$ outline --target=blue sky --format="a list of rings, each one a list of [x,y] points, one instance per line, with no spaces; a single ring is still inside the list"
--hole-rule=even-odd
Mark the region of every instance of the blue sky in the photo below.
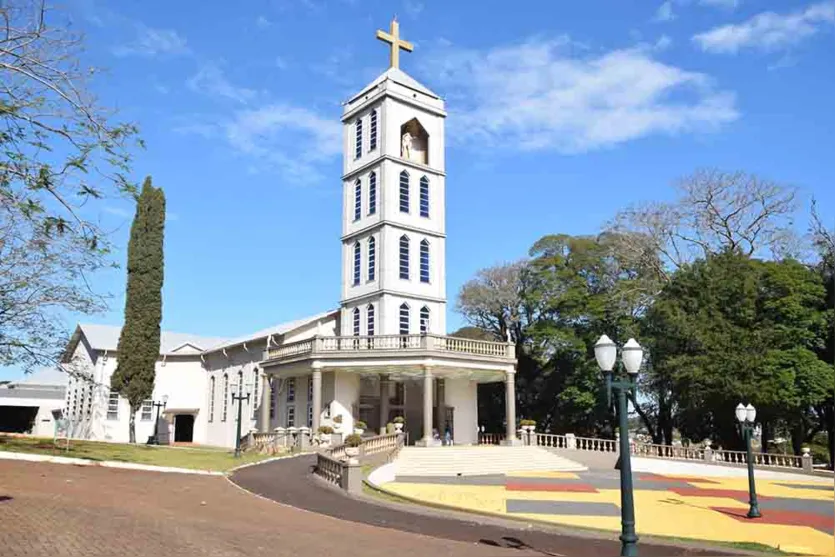
[[[832,93],[835,81],[831,54],[835,45],[835,0],[804,2],[750,0],[556,1],[282,0],[240,2],[104,2],[100,0],[70,0],[69,7],[75,26],[87,33],[87,62],[109,69],[95,83],[96,92],[125,118],[139,123],[148,148],[136,156],[136,179],[149,174],[168,197],[163,329],[215,336],[234,336],[339,305],[341,208],[340,103],[387,68],[387,48],[373,37],[397,13],[403,37],[415,43],[415,52],[401,55],[401,67],[447,100],[447,258],[450,331],[462,324],[453,306],[458,288],[479,268],[521,257],[538,238],[547,233],[592,234],[621,207],[644,200],[669,198],[671,181],[704,166],[749,171],[799,187],[804,204],[814,194],[829,219],[835,212]],[[68,327],[76,320],[119,324],[123,306],[124,273],[100,274],[96,286],[113,294],[110,313],[94,317],[69,316]],[[107,200],[102,206],[102,222],[112,231],[123,261],[132,208],[122,200]]]

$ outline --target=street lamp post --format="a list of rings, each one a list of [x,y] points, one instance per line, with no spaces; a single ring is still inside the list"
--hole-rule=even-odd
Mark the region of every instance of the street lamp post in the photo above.
[[[157,402],[152,403],[156,410],[156,417],[154,427],[154,431],[153,435],[149,441],[149,444],[157,445],[159,444],[158,435],[159,418],[160,412],[160,408],[165,408],[167,404],[168,395],[163,395],[161,403]]]
[[[621,513],[622,531],[620,537],[622,543],[621,556],[633,557],[637,555],[637,543],[639,538],[636,533],[628,426],[628,404],[627,397],[630,392],[634,395],[636,387],[636,379],[643,357],[643,349],[632,337],[622,348],[621,357],[626,373],[613,374],[617,358],[617,345],[604,334],[597,342],[594,348],[596,360],[605,377],[606,383],[608,404],[611,404],[612,389],[616,392],[618,409],[620,440],[620,469]]]
[[[247,390],[246,394],[243,394],[244,385],[242,380],[237,386],[238,394],[235,393],[235,385],[232,386],[232,395],[233,405],[236,401],[238,404],[237,419],[237,430],[234,455],[237,459],[241,454],[240,441],[241,437],[242,417],[242,401],[245,400],[249,401],[250,396],[249,385],[247,385]]]
[[[736,406],[735,413],[736,418],[740,424],[746,445],[748,474],[749,492],[749,510],[747,514],[747,518],[759,518],[762,516],[758,507],[758,504],[755,485],[752,446],[752,439],[756,414],[756,408],[749,403],[746,407],[741,403]]]

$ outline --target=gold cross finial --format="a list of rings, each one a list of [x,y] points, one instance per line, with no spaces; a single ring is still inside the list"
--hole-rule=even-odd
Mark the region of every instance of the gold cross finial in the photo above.
[[[387,34],[385,31],[377,30],[376,35],[377,39],[387,42],[391,45],[390,58],[390,67],[395,68],[399,68],[399,50],[402,49],[408,52],[413,52],[413,45],[405,40],[401,40],[399,34],[399,24],[395,16],[390,25],[390,30]]]

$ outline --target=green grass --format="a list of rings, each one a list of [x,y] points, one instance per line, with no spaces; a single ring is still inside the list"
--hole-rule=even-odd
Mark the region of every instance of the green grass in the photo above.
[[[192,448],[122,444],[92,441],[70,440],[69,450],[65,450],[65,441],[60,441],[58,446],[49,438],[15,437],[0,436],[0,451],[17,452],[81,458],[96,461],[113,461],[139,463],[141,464],[223,472],[240,465],[261,461],[270,456],[245,452],[240,458],[235,458],[232,451],[222,448]]]

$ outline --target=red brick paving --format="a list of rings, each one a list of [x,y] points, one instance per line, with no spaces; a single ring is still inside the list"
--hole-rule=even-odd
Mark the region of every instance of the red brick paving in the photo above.
[[[530,552],[439,539],[351,522],[302,511],[256,497],[236,487],[225,478],[14,461],[0,461],[0,554],[4,557],[22,556],[145,557],[156,555],[181,556],[313,556],[368,557],[467,556],[535,555]]]
[[[552,492],[573,492],[598,493],[598,490],[590,484],[578,483],[547,484],[541,483],[532,483],[510,482],[506,484],[506,490],[511,491],[529,491]]]
[[[743,509],[732,507],[709,507],[713,510],[730,516],[738,520],[778,525],[808,526],[826,532],[831,531],[832,525],[832,517],[816,513],[797,511],[768,509],[767,511],[762,511],[762,516],[755,519],[751,519],[746,516],[748,511],[748,508]]]
[[[662,475],[650,473],[640,473],[636,476],[640,479],[649,481],[670,482],[701,483],[706,484],[718,484],[719,482],[702,477],[665,475]]]
[[[671,487],[667,490],[683,496],[704,497],[721,497],[739,500],[745,502],[749,501],[749,492],[742,490],[720,489],[692,487]],[[763,501],[768,501],[770,497],[758,495],[758,500]]]

